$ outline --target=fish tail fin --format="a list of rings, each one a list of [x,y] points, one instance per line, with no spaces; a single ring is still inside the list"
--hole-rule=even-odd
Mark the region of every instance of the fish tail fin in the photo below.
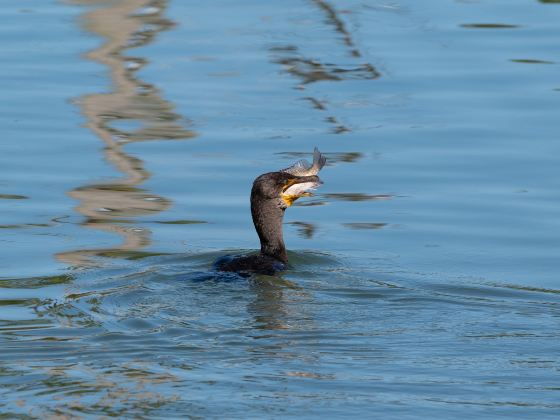
[[[317,147],[314,148],[313,161],[313,167],[316,168],[317,173],[323,168],[326,163],[326,157],[321,153]]]

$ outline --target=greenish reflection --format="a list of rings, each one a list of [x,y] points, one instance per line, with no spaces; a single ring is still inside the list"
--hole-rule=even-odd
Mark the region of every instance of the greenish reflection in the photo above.
[[[33,227],[48,227],[52,226],[48,224],[36,223],[28,223],[24,224],[4,225],[0,225],[0,229],[19,229]]]
[[[9,199],[13,200],[28,199],[28,197],[27,196],[11,194],[0,194],[0,199]]]
[[[42,288],[48,286],[64,284],[69,284],[73,281],[73,276],[69,275],[56,275],[54,276],[47,276],[27,278],[17,279],[0,279],[0,288],[27,289],[37,289]]]
[[[116,258],[132,260],[137,260],[150,257],[156,256],[169,255],[169,253],[146,252],[144,251],[126,250],[115,249],[113,250],[99,250],[96,255],[108,258]]]
[[[85,249],[59,253],[57,258],[74,266],[92,265],[94,256],[121,256],[138,258],[140,249],[149,245],[151,232],[147,228],[135,226],[134,217],[159,213],[171,206],[170,200],[140,187],[150,176],[141,159],[126,153],[125,145],[132,142],[159,140],[178,140],[192,138],[197,134],[188,128],[191,123],[174,111],[174,105],[163,98],[158,88],[137,77],[136,72],[150,62],[146,58],[126,55],[128,50],[149,44],[159,33],[172,27],[174,23],[163,16],[168,4],[166,0],[149,1],[145,0],[120,0],[109,2],[102,0],[73,0],[78,4],[99,7],[84,14],[82,24],[86,30],[103,38],[104,42],[100,47],[87,54],[88,58],[104,65],[109,69],[112,85],[110,92],[85,95],[77,101],[87,121],[86,125],[104,142],[104,157],[123,175],[119,179],[84,185],[71,190],[68,194],[79,202],[76,210],[86,218],[81,224],[86,227],[120,235],[124,239],[119,246],[109,249]]]

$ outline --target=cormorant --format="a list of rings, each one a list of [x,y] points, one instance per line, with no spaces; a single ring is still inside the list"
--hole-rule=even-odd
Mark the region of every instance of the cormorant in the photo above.
[[[288,258],[283,238],[282,223],[285,210],[292,205],[294,201],[301,197],[313,195],[309,192],[323,183],[317,175],[326,162],[326,158],[315,147],[312,164],[305,160],[300,160],[288,168],[275,172],[271,172],[260,175],[254,181],[250,196],[252,220],[260,240],[261,248],[258,254],[239,256],[225,256],[218,259],[215,264],[215,268],[220,271],[244,273],[255,273],[271,275],[286,268]]]

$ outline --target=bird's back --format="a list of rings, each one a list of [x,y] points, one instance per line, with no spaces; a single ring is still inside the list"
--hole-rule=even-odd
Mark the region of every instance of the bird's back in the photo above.
[[[243,273],[272,275],[287,268],[285,264],[271,257],[261,254],[252,254],[254,255],[234,256],[229,255],[219,258],[214,264],[214,268],[219,271]]]

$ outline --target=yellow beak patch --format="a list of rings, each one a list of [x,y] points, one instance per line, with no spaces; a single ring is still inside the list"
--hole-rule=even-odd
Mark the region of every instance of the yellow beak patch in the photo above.
[[[282,194],[281,196],[283,201],[285,202],[288,207],[290,207],[293,203],[293,202],[299,198],[299,196],[291,195],[286,195]]]
[[[296,183],[296,179],[291,179],[293,180],[288,181],[282,190],[282,192],[281,196],[283,201],[285,202],[288,207],[290,207],[293,203],[300,196],[294,195],[288,195],[283,193],[285,191],[291,186],[295,184]]]
[[[288,181],[282,190],[281,197],[288,207],[290,207],[298,198],[308,196],[312,196],[312,194],[307,192],[303,192],[296,194],[285,194],[284,191],[288,190],[290,187],[297,183],[297,182],[296,178],[292,180]]]
[[[310,193],[305,192],[300,195],[287,195],[283,194],[281,195],[282,199],[287,205],[289,208],[298,198],[302,197],[306,197],[311,196],[313,195]]]

